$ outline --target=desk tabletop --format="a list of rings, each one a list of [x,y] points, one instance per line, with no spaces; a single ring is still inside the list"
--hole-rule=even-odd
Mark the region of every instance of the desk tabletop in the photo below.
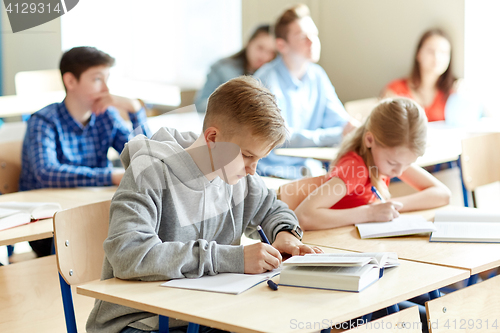
[[[43,189],[5,194],[0,196],[0,202],[14,201],[33,202],[56,202],[60,203],[63,209],[66,209],[101,201],[110,200],[116,191],[117,187],[113,186],[111,187],[87,187],[63,189]],[[0,245],[9,245],[24,241],[29,241],[47,238],[53,236],[53,226],[52,219],[45,219],[39,221],[0,231]]]
[[[59,103],[64,100],[66,94],[65,91],[53,91],[51,92],[46,92],[34,95],[26,96],[14,95],[4,96],[0,96],[0,117],[4,117],[17,116],[25,114],[31,114],[43,108],[48,105],[55,103]]]
[[[416,164],[422,167],[424,167],[458,160],[461,152],[460,142],[452,144],[432,146],[427,148],[425,154],[417,159]],[[277,155],[316,159],[323,162],[330,162],[336,157],[339,151],[339,148],[312,147],[310,148],[281,148],[274,150]]]
[[[266,283],[262,283],[239,295],[235,295],[162,287],[160,281],[152,282],[129,281],[114,279],[93,282],[77,287],[77,293],[106,301],[225,330],[240,332],[313,332],[325,327],[307,327],[308,323],[312,325],[316,322],[324,325],[333,324],[354,318],[394,304],[467,278],[470,274],[466,270],[402,260],[399,267],[386,270],[383,278],[359,293],[280,286],[277,292],[271,290]],[[324,248],[328,252],[343,252],[338,250]],[[279,275],[272,280],[279,283]]]
[[[290,182],[294,181],[295,180],[287,179],[275,178],[271,177],[267,177],[261,176],[261,178],[264,182],[266,186],[270,189],[277,191],[280,187],[281,186]]]
[[[461,153],[461,140],[466,137],[473,134],[463,129],[450,128],[435,126],[429,126],[427,142],[427,147],[424,155],[417,159],[416,164],[423,167],[454,161],[458,159]],[[338,147],[331,148],[325,147],[311,147],[309,148],[284,148],[276,149],[275,152],[277,155],[316,159],[325,162],[332,161],[337,155],[339,151]]]
[[[458,268],[469,270],[472,275],[500,266],[500,244],[484,243],[457,243],[429,242],[429,236],[416,236],[394,237],[375,239],[361,239],[355,225],[338,228],[318,231],[305,231],[303,239],[303,243],[359,252],[396,252],[400,258],[426,263]],[[429,220],[434,219],[434,210],[411,213],[422,215]],[[442,209],[471,209],[469,208],[448,206]]]

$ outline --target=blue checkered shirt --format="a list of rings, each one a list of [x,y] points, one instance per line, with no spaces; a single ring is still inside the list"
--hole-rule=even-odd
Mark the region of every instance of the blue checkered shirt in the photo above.
[[[131,132],[117,110],[111,107],[98,117],[93,113],[86,127],[74,120],[69,113],[64,102],[52,104],[33,114],[28,121],[26,134],[24,139],[22,155],[22,168],[19,189],[22,191],[43,188],[55,187],[104,186],[112,185],[111,176],[113,168],[107,157],[108,150],[111,146],[120,154],[128,140]],[[146,124],[145,109],[135,113],[128,113],[136,134],[140,133],[150,137],[149,129]]]

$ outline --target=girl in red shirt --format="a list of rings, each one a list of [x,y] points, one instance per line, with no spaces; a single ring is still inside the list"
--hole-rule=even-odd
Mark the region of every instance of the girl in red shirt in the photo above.
[[[452,74],[451,55],[451,45],[450,40],[442,30],[438,29],[433,29],[424,33],[418,44],[413,64],[412,72],[408,78],[404,78],[393,81],[387,85],[382,95],[384,97],[393,97],[398,96],[411,98],[424,108],[429,122],[445,120],[445,108],[448,98],[453,91],[456,81],[456,77]]]
[[[451,196],[449,189],[429,173],[414,163],[418,157],[423,155],[425,149],[427,121],[424,111],[412,100],[404,98],[382,100],[373,110],[364,124],[360,127],[343,142],[337,158],[331,163],[332,167],[326,182],[314,191],[296,208],[295,212],[304,230],[326,229],[359,223],[389,221],[399,216],[399,212],[428,209],[448,204]],[[419,192],[391,200],[388,189],[389,178],[397,177]],[[387,201],[385,204],[375,200],[375,196],[371,191],[371,186],[375,186]]]

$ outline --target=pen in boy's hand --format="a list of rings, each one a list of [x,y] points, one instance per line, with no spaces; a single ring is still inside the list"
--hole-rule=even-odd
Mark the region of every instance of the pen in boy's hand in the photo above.
[[[257,228],[257,230],[261,238],[262,242],[263,242],[270,245],[270,243],[263,231],[260,225],[258,225]]]
[[[387,202],[385,200],[378,191],[374,185],[373,187],[372,185],[371,190],[379,200],[383,203]]]

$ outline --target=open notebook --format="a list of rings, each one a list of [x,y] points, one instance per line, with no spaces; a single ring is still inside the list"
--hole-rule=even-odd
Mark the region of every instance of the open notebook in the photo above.
[[[239,294],[249,289],[262,282],[272,278],[280,273],[281,267],[272,271],[259,274],[248,274],[226,273],[221,273],[213,276],[207,275],[197,278],[189,278],[175,279],[165,282],[161,286],[195,290],[234,294]]]
[[[59,203],[51,202],[4,202],[0,204],[0,230],[11,228],[20,225],[29,223],[40,219],[51,218],[55,212],[62,209]]]
[[[434,222],[437,229],[430,237],[430,242],[470,242],[493,243],[500,243],[500,214],[493,212],[483,211],[479,209],[470,209],[463,211],[440,211],[436,212]]]
[[[403,215],[389,222],[379,222],[371,223],[373,222],[356,224],[356,226],[362,239],[400,236],[429,233],[437,230],[433,223],[426,220],[423,216],[417,215]]]

